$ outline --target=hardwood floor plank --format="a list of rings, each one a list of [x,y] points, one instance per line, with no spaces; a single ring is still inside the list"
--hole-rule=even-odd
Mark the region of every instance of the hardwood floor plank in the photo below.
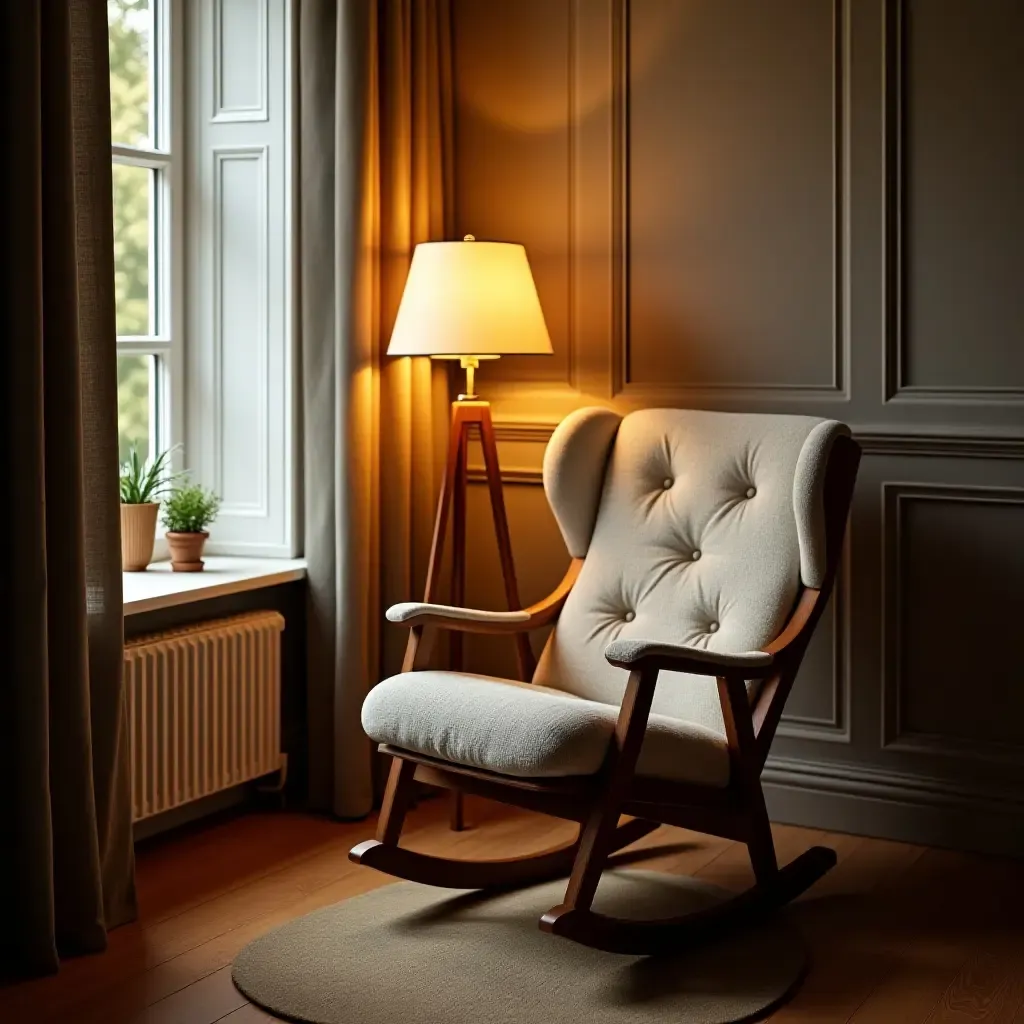
[[[280,1021],[282,1019],[267,1013],[253,1004],[249,1003],[220,1019],[216,1024],[263,1024]]]
[[[792,911],[803,931],[811,959],[810,971],[795,999],[771,1016],[773,1024],[800,1022],[848,1021],[870,994],[891,965],[886,956],[880,932],[887,926],[889,899],[898,879],[905,875],[923,852],[921,848],[867,838],[851,850],[820,884],[830,888],[795,905]]]
[[[336,841],[338,823],[326,817],[288,812],[256,812],[215,822],[207,831],[196,826],[166,839],[148,840],[137,849],[137,893],[141,912],[149,921],[160,921],[249,883],[289,862],[311,856],[320,846]],[[202,873],[191,878],[181,872],[180,862],[183,855],[203,865]]]
[[[1012,1024],[1024,999],[1019,962],[1013,963],[1002,957],[983,952],[977,954],[965,963],[942,994],[936,1006],[927,1019],[927,1024],[972,1024],[977,1021],[986,1024]]]
[[[230,981],[230,963],[245,944],[282,922],[392,882],[392,878],[347,862],[349,846],[373,834],[374,822],[342,823],[302,815],[261,813],[219,821],[139,848],[138,879],[142,908],[139,922],[113,932],[108,953],[67,962],[58,976],[0,990],[0,1020],[86,1024],[253,1024],[276,1019],[246,1002]],[[838,864],[792,908],[813,956],[812,970],[795,1000],[772,1016],[772,1021],[823,1024],[969,1024],[1024,1024],[1024,864],[776,824],[773,828],[781,864],[817,843],[837,850]],[[544,849],[575,838],[574,825],[472,799],[468,809],[473,828],[459,834],[449,831],[444,801],[428,801],[410,813],[408,845],[423,852],[467,858],[502,857]],[[746,849],[740,844],[664,826],[623,853],[626,866],[689,874],[736,891],[753,882]]]
[[[337,877],[326,883],[319,858],[310,858],[291,864],[280,872],[282,879],[269,876],[230,896],[230,901],[216,904],[234,910],[252,896],[252,904],[261,908],[239,923],[233,914],[220,920],[220,928],[209,929],[210,909],[207,903],[186,916],[185,927],[194,916],[202,928],[191,937],[213,930],[218,933],[169,958],[154,952],[149,969],[133,978],[107,979],[106,992],[89,991],[84,998],[70,1002],[66,999],[49,1008],[56,1021],[82,1003],[92,1004],[91,1010],[76,1009],[81,1024],[100,1024],[114,1011],[124,1020],[130,1011],[155,1002],[229,964],[245,944],[277,925],[298,916],[394,881],[391,877],[349,863],[346,850],[357,840],[349,834],[342,845],[346,856],[337,863]],[[504,855],[541,849],[567,839],[565,823],[525,813],[485,821],[480,828],[462,833],[450,832],[441,809],[434,805],[419,813],[419,819],[412,821],[409,846],[432,853],[447,853],[463,857]],[[264,902],[269,886],[291,885],[295,898],[269,910]],[[163,936],[163,923],[152,929],[157,941]],[[372,834],[372,824],[362,823],[362,831]]]
[[[131,1024],[212,1024],[247,1004],[247,1000],[235,987],[232,981],[230,968],[224,968],[190,986],[147,1007],[132,1020]]]

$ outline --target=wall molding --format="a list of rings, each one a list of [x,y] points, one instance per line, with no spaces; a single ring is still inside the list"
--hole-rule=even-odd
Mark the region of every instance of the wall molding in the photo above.
[[[542,443],[546,445],[558,424],[550,422],[505,420],[494,423],[496,440],[508,442],[525,442]]]
[[[861,446],[865,455],[1011,459],[1024,459],[1024,437],[992,433],[959,433],[865,427],[853,430],[853,436]],[[554,422],[506,419],[495,423],[496,436],[499,442],[528,442],[546,445],[558,424]]]
[[[853,433],[866,455],[915,456],[965,458],[1024,459],[1024,438],[994,434],[963,434],[928,432],[900,432],[869,429]]]
[[[905,728],[902,718],[903,677],[903,624],[905,608],[903,561],[904,529],[904,511],[908,503],[916,501],[981,505],[1014,505],[1024,507],[1024,488],[987,487],[932,483],[907,483],[886,480],[882,485],[881,508],[882,513],[881,676],[882,711],[880,745],[885,749],[933,756],[967,758],[997,765],[1024,765],[1024,744],[1012,744],[914,732]]]
[[[950,847],[1011,856],[1024,856],[1024,831],[1019,827],[1024,814],[1024,797],[1020,788],[974,785],[931,775],[903,773],[865,765],[776,757],[769,758],[762,776],[771,819],[820,828],[881,836],[918,844]]]
[[[538,468],[521,467],[501,468],[501,479],[503,485],[543,485],[542,471]],[[484,484],[488,482],[484,466],[472,465],[467,468],[467,482],[475,484]]]
[[[900,801],[972,808],[979,803],[991,804],[1024,816],[1024,791],[1008,786],[1002,791],[987,785],[983,787],[923,773],[908,773],[859,764],[831,761],[817,761],[769,756],[763,774],[765,783],[795,785],[824,792],[881,797]],[[1020,840],[1024,848],[1024,832]]]
[[[630,154],[630,0],[615,0],[612,21],[613,51],[612,186],[613,260],[612,322],[610,335],[611,397],[621,396],[640,401],[664,401],[666,395],[680,401],[704,399],[734,401],[767,394],[773,399],[803,401],[848,401],[850,372],[849,301],[850,233],[848,229],[850,166],[850,106],[852,90],[850,80],[850,13],[848,0],[832,0],[833,175],[833,281],[832,380],[819,384],[709,382],[698,385],[636,383],[629,380],[630,346]]]
[[[210,119],[214,123],[230,123],[246,121],[265,121],[269,120],[268,101],[268,85],[269,73],[268,0],[255,0],[257,19],[257,39],[256,52],[245,61],[255,68],[257,76],[256,89],[258,98],[254,103],[236,106],[226,106],[224,102],[224,76],[226,68],[225,45],[228,38],[224,30],[224,0],[213,0],[210,9],[213,22],[213,108]]]
[[[884,316],[883,345],[883,402],[889,404],[968,404],[978,406],[1017,404],[1024,402],[1024,388],[1016,386],[984,386],[951,384],[939,386],[911,384],[908,377],[906,289],[908,272],[906,236],[907,217],[906,198],[908,189],[906,156],[907,94],[906,72],[907,10],[908,0],[884,0],[883,37],[883,114],[884,128],[883,151],[883,294]]]

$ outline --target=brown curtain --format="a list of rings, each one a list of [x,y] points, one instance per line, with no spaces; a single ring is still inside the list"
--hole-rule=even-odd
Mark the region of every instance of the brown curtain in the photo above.
[[[122,684],[122,615],[117,480],[117,414],[108,61],[105,5],[92,0],[3,4],[0,18],[1,134],[5,145],[0,231],[6,251],[0,274],[0,398],[4,485],[2,537],[3,697],[0,713],[0,764],[2,837],[0,841],[0,960],[4,974],[55,970],[61,955],[104,949],[107,929],[134,915],[133,861]]]
[[[304,423],[305,548],[309,569],[309,639],[308,678],[310,794],[314,805],[348,818],[368,813],[373,797],[370,745],[360,729],[359,710],[368,687],[398,666],[405,636],[380,629],[386,605],[421,594],[448,417],[446,377],[426,360],[388,360],[384,354],[413,248],[420,241],[446,238],[446,217],[450,216],[452,93],[450,0],[302,0],[298,3],[299,205],[298,280]]]

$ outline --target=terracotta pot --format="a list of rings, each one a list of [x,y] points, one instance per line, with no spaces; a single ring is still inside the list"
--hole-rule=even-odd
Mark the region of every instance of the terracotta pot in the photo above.
[[[121,524],[121,538],[122,570],[132,572],[146,570],[152,559],[159,503],[145,503],[141,504],[120,504]]]
[[[166,537],[170,549],[172,570],[176,572],[195,572],[203,570],[204,564],[201,558],[204,546],[209,534],[204,532],[167,532]]]

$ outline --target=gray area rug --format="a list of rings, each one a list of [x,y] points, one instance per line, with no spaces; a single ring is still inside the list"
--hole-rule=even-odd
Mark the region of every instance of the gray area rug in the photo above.
[[[639,1021],[720,1024],[755,1019],[791,994],[803,974],[806,958],[799,932],[782,916],[700,948],[662,958],[639,958],[599,952],[539,931],[539,915],[562,900],[565,880],[519,890],[496,893],[464,892],[403,883],[389,885],[289,922],[249,944],[234,961],[234,983],[251,1000],[281,1016],[321,1024],[532,1024],[539,1022],[610,1024]],[[731,894],[688,878],[642,871],[621,870],[605,873],[594,908],[605,913],[642,918],[670,916],[707,906]]]

